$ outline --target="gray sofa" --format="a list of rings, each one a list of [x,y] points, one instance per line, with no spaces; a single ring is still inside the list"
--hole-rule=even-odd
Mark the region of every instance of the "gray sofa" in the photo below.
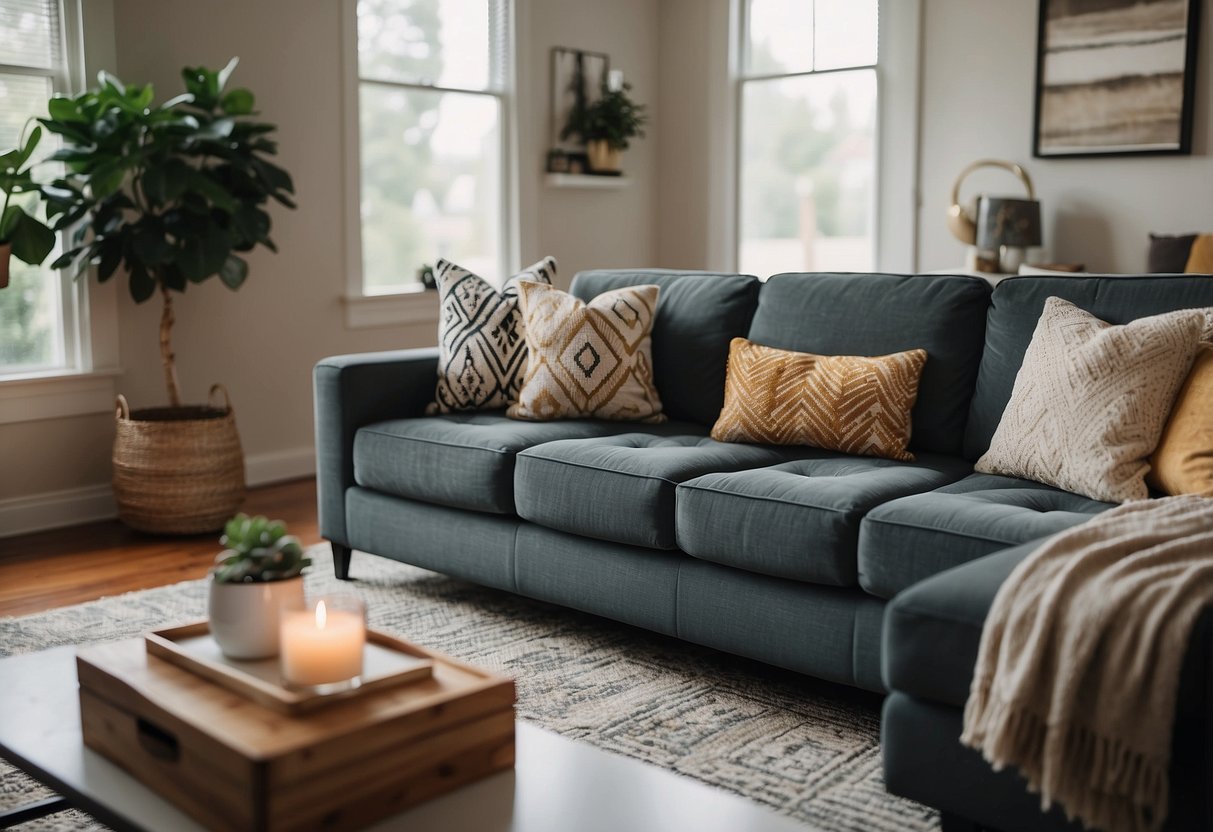
[[[509,420],[499,411],[424,417],[435,387],[436,349],[325,358],[315,369],[320,532],[333,543],[337,575],[348,578],[351,550],[357,549],[603,616],[843,684],[891,693],[885,709],[886,766],[890,789],[994,826],[1005,821],[1000,804],[971,801],[950,805],[935,793],[949,789],[948,753],[996,786],[1006,780],[961,753],[954,724],[930,747],[914,733],[945,715],[955,722],[974,660],[957,645],[972,635],[971,621],[957,625],[954,640],[940,637],[959,586],[968,586],[963,570],[1009,556],[1004,551],[1082,522],[1110,506],[1034,482],[972,472],[972,462],[988,447],[1046,296],[1060,295],[1114,323],[1175,308],[1213,305],[1213,280],[1181,277],[1028,277],[1006,280],[993,290],[982,279],[960,276],[784,274],[763,283],[745,275],[638,270],[581,272],[571,291],[585,300],[623,284],[658,283],[662,288],[653,335],[654,378],[670,421],[660,425],[581,421],[530,423]],[[827,354],[880,354],[920,347],[929,353],[913,415],[912,464],[811,449],[716,443],[707,436],[722,404],[728,342],[736,335],[779,348]],[[920,605],[902,607],[900,600],[944,581],[931,626],[920,626]],[[985,617],[978,597],[959,592],[972,617]]]

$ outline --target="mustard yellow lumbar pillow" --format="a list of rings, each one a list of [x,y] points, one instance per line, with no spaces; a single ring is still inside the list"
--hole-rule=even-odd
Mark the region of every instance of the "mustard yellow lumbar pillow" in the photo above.
[[[525,337],[529,353],[528,366],[517,401],[506,412],[511,418],[540,421],[560,419],[589,418],[656,423],[665,421],[662,404],[652,378],[651,334],[660,287],[653,285],[640,285],[614,290],[595,297],[587,304],[570,294],[541,283],[519,283],[519,300],[525,322]]]
[[[911,415],[927,353],[918,349],[878,357],[826,356],[782,350],[756,344],[740,337],[731,341],[726,380],[724,406],[710,436],[718,441],[787,445],[806,445],[853,454],[911,461],[915,458],[906,450],[911,436]]]
[[[1204,343],[1200,345],[1188,376],[1176,398],[1158,446],[1150,459],[1151,468],[1146,481],[1151,487],[1170,495],[1193,494],[1213,497],[1213,344]]]
[[[1185,273],[1194,274],[1213,274],[1213,234],[1201,234],[1194,240],[1185,268]]]

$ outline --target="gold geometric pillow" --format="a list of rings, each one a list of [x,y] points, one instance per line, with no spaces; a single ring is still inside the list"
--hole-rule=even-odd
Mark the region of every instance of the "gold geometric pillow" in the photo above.
[[[911,434],[911,412],[917,396],[920,377],[927,358],[926,350],[918,349],[878,357],[824,356],[776,349],[752,343],[744,338],[733,338],[728,361],[724,406],[710,436],[718,441],[786,445],[806,445],[853,454],[911,461],[915,458],[906,450]]]
[[[587,304],[572,295],[545,284],[528,282],[519,284],[519,300],[525,323],[525,337],[529,353],[528,366],[517,401],[506,411],[510,418],[538,421],[578,418],[594,418],[625,421],[663,422],[662,403],[652,380],[651,333],[660,287],[653,285],[632,286],[601,294]]]
[[[1158,445],[1150,458],[1151,469],[1146,479],[1148,485],[1168,495],[1195,494],[1213,497],[1213,344],[1201,343],[1198,349],[1190,371],[1177,396]]]

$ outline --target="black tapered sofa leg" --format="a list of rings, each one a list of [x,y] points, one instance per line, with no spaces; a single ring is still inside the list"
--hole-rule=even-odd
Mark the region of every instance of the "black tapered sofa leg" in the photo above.
[[[349,569],[351,560],[352,552],[351,548],[335,542],[331,542],[333,561],[335,576],[341,580],[350,580],[349,575]]]

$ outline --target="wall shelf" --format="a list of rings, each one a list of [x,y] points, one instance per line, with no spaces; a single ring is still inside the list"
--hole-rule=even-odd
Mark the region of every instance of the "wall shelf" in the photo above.
[[[624,176],[601,176],[581,174],[547,173],[545,177],[545,184],[550,187],[569,188],[614,189],[623,188],[630,184],[630,180]]]

